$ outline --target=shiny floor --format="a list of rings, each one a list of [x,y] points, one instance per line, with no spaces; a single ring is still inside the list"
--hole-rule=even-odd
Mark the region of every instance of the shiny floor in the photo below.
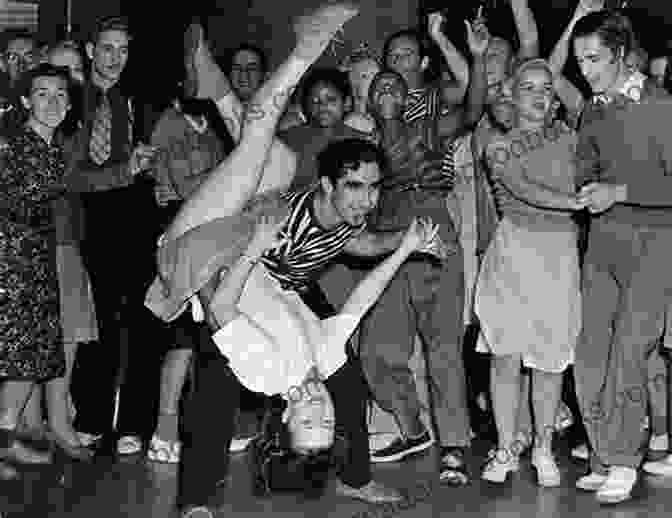
[[[378,480],[401,489],[409,496],[405,504],[394,507],[379,507],[338,497],[330,487],[322,500],[305,503],[290,495],[278,495],[265,499],[253,498],[244,453],[233,457],[229,487],[221,490],[221,504],[217,516],[254,518],[271,514],[278,517],[362,518],[480,516],[501,518],[532,517],[582,518],[587,516],[622,518],[640,517],[661,518],[672,512],[672,479],[645,477],[636,488],[633,501],[608,507],[598,505],[591,494],[577,491],[573,486],[574,482],[586,469],[585,464],[568,460],[566,446],[560,441],[558,452],[565,481],[562,487],[553,489],[539,488],[528,458],[524,459],[521,471],[503,485],[495,485],[479,480],[477,476],[488,446],[482,442],[475,445],[471,468],[476,477],[470,486],[460,489],[438,486],[435,482],[436,457],[434,451],[408,460],[402,464],[375,465],[373,474]],[[101,458],[90,464],[75,464],[59,461],[49,467],[22,471],[22,481],[0,482],[0,518],[107,518],[118,517],[141,518],[171,518],[177,515],[173,507],[177,470],[175,466],[147,463],[141,455],[121,459]]]

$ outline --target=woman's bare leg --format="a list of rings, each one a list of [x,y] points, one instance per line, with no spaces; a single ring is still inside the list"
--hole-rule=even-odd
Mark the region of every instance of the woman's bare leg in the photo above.
[[[66,371],[63,377],[53,379],[46,383],[45,387],[48,413],[48,420],[51,431],[68,444],[77,447],[81,447],[82,445],[73,428],[70,409],[70,385],[78,343],[73,341],[64,343],[64,348],[66,363]]]
[[[308,69],[319,57],[337,31],[350,19],[357,14],[357,9],[347,4],[331,4],[316,11],[312,16],[302,19],[297,25],[298,44],[288,58],[272,75],[253,97],[243,123],[240,143],[221,165],[212,173],[184,204],[165,235],[168,240],[175,239],[192,229],[215,219],[229,216],[239,211],[258,190],[273,141],[276,126],[287,102],[286,92],[290,91]]]
[[[499,438],[498,445],[499,449],[511,454],[515,438],[516,424],[520,401],[521,379],[521,364],[519,355],[511,356],[496,356],[492,357],[491,378],[491,394],[493,405],[493,410]]]
[[[217,104],[220,115],[235,143],[239,143],[241,138],[243,121],[246,109],[237,97],[232,89],[226,76],[215,62],[208,45],[202,38],[202,31],[195,25],[189,38],[187,44],[195,47],[192,74],[195,78],[197,97],[212,100]],[[291,185],[296,169],[296,154],[281,140],[274,137],[257,192],[266,192],[276,189],[286,189]],[[248,112],[253,118],[263,112],[252,101],[247,108]],[[279,106],[284,105],[286,96],[284,92],[279,92],[274,99],[274,105]]]
[[[42,385],[37,385],[32,391],[31,395],[28,400],[19,419],[18,430],[30,434],[42,430],[44,423],[44,418],[42,406]]]
[[[167,353],[162,366],[159,411],[156,431],[156,435],[165,441],[178,441],[179,409],[179,403],[193,352],[189,349],[174,349]]]

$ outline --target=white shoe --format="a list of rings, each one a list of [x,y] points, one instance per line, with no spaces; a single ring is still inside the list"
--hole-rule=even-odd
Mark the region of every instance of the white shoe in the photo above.
[[[598,490],[596,494],[597,501],[602,504],[615,504],[623,502],[630,499],[632,490],[637,481],[637,471],[632,468],[616,466],[610,468],[610,473],[605,482]]]
[[[532,455],[532,466],[537,470],[538,484],[543,487],[557,487],[561,485],[561,475],[552,453],[548,450],[543,450],[540,448],[534,448]]]
[[[578,459],[585,460],[589,460],[590,456],[589,447],[585,444],[581,444],[571,450],[571,456]]]
[[[651,461],[644,463],[643,470],[647,473],[652,475],[663,476],[672,476],[672,454],[657,461]]]
[[[488,462],[484,468],[481,477],[484,480],[495,483],[505,483],[509,473],[517,472],[519,469],[519,457],[508,452],[503,448],[498,450],[492,450],[489,454]]]
[[[649,449],[653,451],[667,451],[669,443],[667,433],[659,435],[653,435],[652,433],[649,443]]]
[[[123,436],[119,438],[117,445],[117,452],[121,455],[131,455],[139,453],[143,447],[141,438],[137,436],[131,435],[129,436]]]
[[[576,481],[575,487],[582,490],[591,492],[598,491],[607,480],[608,476],[592,472],[580,478]]]
[[[82,446],[86,447],[90,446],[102,438],[102,434],[94,435],[82,432],[76,432],[78,438]]]
[[[255,439],[260,435],[256,434],[248,437],[234,437],[231,442],[229,450],[230,453],[237,453],[245,451],[254,439]]]

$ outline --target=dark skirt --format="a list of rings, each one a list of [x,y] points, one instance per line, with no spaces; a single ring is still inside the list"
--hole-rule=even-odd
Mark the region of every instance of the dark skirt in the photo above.
[[[35,227],[15,223],[6,219],[0,219],[0,250],[3,257],[0,263],[0,379],[9,380],[42,381],[64,375],[65,362],[61,336],[58,279],[55,258],[55,233],[53,226]]]

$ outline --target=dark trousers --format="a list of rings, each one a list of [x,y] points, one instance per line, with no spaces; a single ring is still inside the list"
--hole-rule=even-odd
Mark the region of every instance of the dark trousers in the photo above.
[[[81,244],[82,257],[90,277],[99,329],[99,343],[83,344],[79,347],[73,375],[73,398],[78,411],[75,426],[79,431],[96,434],[111,431],[114,412],[116,386],[121,382],[118,417],[116,431],[122,434],[138,434],[144,437],[151,436],[157,415],[161,356],[165,350],[163,325],[144,305],[145,293],[156,272],[155,253],[158,227],[156,223],[156,208],[150,186],[135,184],[129,187],[82,195],[85,221],[85,236]]]
[[[441,263],[421,257],[412,258],[402,265],[362,324],[360,349],[365,374],[375,399],[382,409],[392,413],[401,424],[403,433],[407,433],[412,423],[419,418],[421,408],[416,386],[409,364],[414,350],[416,332],[421,338],[431,392],[431,404],[441,446],[468,446],[470,442],[466,378],[463,354],[464,322],[464,265],[462,252],[443,194],[420,191],[407,193],[389,193],[381,203],[380,226],[401,228],[410,223],[413,217],[431,217],[434,222],[439,224],[439,234],[446,244],[453,245],[456,251]]]
[[[182,507],[212,503],[217,487],[227,478],[229,457],[228,451],[234,431],[235,417],[240,401],[240,384],[228,365],[228,360],[221,354],[212,340],[202,340],[195,357],[195,387],[185,406],[183,418],[183,442],[179,475],[177,505]],[[335,409],[337,427],[344,435],[348,444],[348,452],[344,463],[338,467],[338,476],[344,483],[353,487],[360,487],[371,481],[368,434],[366,420],[368,389],[358,358],[349,351],[347,363],[326,380],[325,384],[331,395]],[[317,286],[302,295],[303,300],[319,317],[325,318],[334,312]]]

